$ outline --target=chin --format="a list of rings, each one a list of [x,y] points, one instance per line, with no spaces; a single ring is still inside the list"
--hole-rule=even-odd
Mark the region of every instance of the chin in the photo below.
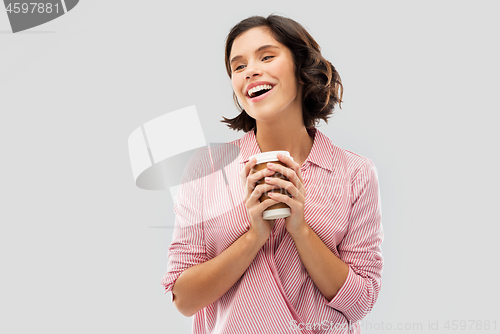
[[[256,120],[256,121],[268,123],[269,122],[275,122],[277,121],[277,117],[282,117],[274,110],[262,110],[257,112],[253,111],[247,114]]]

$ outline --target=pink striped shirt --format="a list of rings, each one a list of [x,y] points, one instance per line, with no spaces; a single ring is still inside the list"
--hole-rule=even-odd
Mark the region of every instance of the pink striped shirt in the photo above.
[[[383,237],[380,195],[376,168],[371,160],[333,145],[332,141],[316,128],[308,130],[314,141],[309,156],[300,168],[306,191],[304,210],[305,220],[330,250],[349,266],[349,274],[343,286],[331,300],[326,299],[318,289],[305,269],[292,239],[286,231],[284,218],[277,219],[270,237],[240,279],[218,300],[197,312],[193,319],[193,334],[320,333],[360,333],[359,321],[373,308],[380,290],[383,261],[380,247]],[[210,149],[199,149],[184,174],[184,183],[179,187],[174,208],[176,214],[175,229],[170,247],[167,272],[160,281],[166,292],[171,291],[176,280],[184,270],[218,256],[249,229],[250,222],[244,200],[244,191],[239,174],[251,155],[261,153],[253,129],[234,142]]]

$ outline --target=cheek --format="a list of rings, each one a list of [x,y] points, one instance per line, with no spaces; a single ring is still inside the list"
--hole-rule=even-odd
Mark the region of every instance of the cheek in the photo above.
[[[241,80],[238,80],[238,78],[234,76],[233,77],[231,81],[232,87],[237,96],[240,96],[241,94],[242,87],[241,84]]]
[[[295,76],[295,74],[292,68],[292,71],[287,72],[287,78],[288,88],[294,95],[297,94],[298,90],[298,84],[297,79]]]
[[[243,89],[242,81],[240,80],[238,80],[237,76],[235,79],[234,75],[231,81],[231,82],[233,90],[240,105],[243,106],[245,102],[245,98],[244,100],[243,95],[241,92]]]
[[[295,76],[294,67],[293,63],[287,61],[283,61],[275,67],[274,71],[273,71],[275,76],[283,79],[284,82],[288,88],[295,87],[296,80]]]

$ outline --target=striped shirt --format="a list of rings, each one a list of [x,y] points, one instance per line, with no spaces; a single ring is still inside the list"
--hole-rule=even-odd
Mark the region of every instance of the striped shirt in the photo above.
[[[305,220],[328,248],[349,266],[348,278],[331,301],[323,296],[305,269],[294,243],[286,229],[284,218],[276,219],[271,235],[240,279],[215,302],[198,311],[193,318],[193,334],[322,333],[360,333],[359,321],[373,308],[380,290],[383,261],[380,245],[383,239],[380,197],[376,167],[370,159],[333,145],[332,141],[315,127],[307,130],[313,139],[312,149],[301,167],[301,172],[306,192],[304,207]],[[197,150],[184,173],[183,182],[178,191],[174,207],[176,218],[172,242],[169,248],[167,272],[160,281],[166,292],[171,291],[176,280],[184,270],[218,256],[249,229],[250,221],[244,201],[244,190],[239,174],[251,156],[261,152],[253,130],[232,142],[212,149],[206,148]]]

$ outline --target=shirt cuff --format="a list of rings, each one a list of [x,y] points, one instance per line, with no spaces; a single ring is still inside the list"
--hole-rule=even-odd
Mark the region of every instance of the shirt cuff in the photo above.
[[[163,277],[161,281],[161,285],[165,288],[164,293],[165,294],[167,294],[169,292],[171,292],[171,302],[173,302],[173,292],[172,294],[173,287],[177,279],[180,275],[183,272],[180,272],[175,275],[171,274],[173,273],[168,273]]]
[[[342,286],[332,300],[326,304],[326,305],[343,313],[348,310],[357,302],[358,302],[363,290],[365,282],[363,278],[355,273],[349,265],[349,270],[348,275],[346,280]]]

